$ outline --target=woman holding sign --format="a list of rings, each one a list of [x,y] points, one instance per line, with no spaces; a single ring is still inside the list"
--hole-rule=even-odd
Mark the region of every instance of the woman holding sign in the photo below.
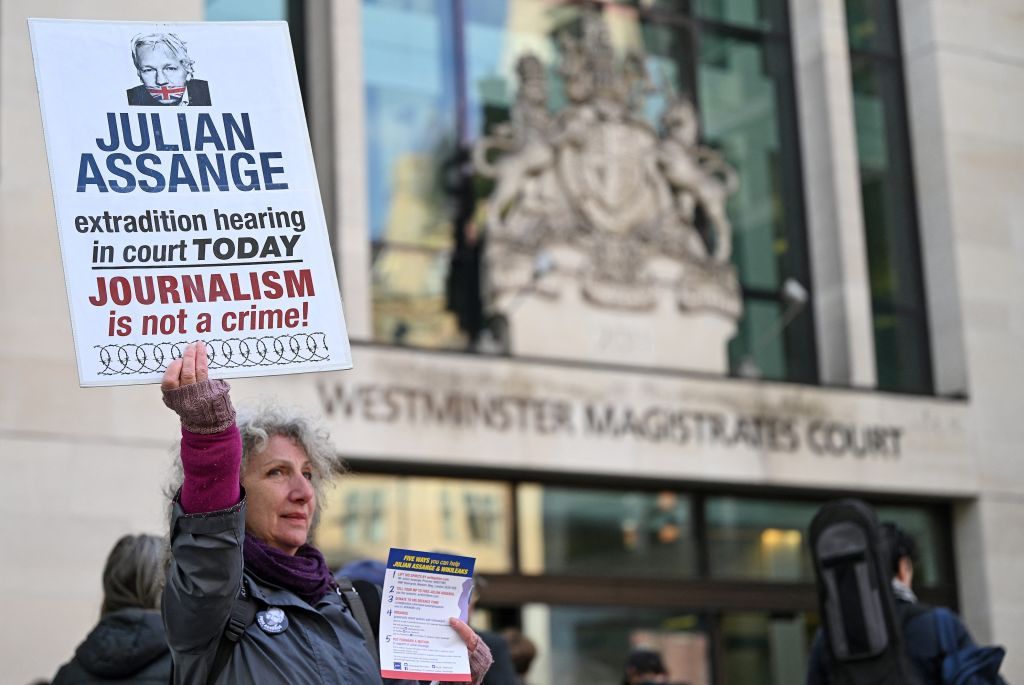
[[[205,345],[188,345],[182,358],[169,364],[161,385],[165,404],[179,415],[182,425],[181,458],[183,481],[172,501],[170,536],[172,557],[163,600],[164,621],[174,661],[174,683],[382,683],[376,655],[319,551],[307,542],[319,516],[322,489],[341,465],[323,432],[304,419],[272,409],[236,422],[226,382],[209,379]],[[453,618],[450,624],[468,647],[473,683],[480,683],[492,658],[484,642],[465,623]]]

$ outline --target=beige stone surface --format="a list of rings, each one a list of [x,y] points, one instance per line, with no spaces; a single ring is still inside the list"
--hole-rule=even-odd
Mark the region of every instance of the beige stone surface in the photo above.
[[[366,132],[362,53],[360,48],[361,2],[335,2],[328,0],[313,5],[327,5],[325,19],[330,29],[329,52],[332,74],[332,119],[335,127],[332,156],[335,171],[334,200],[334,216],[328,221],[337,228],[333,240],[348,331],[351,338],[366,340],[372,337],[372,313],[370,281],[369,192],[366,174]]]
[[[658,368],[684,369],[725,375],[729,370],[728,343],[736,333],[736,322],[728,315],[716,312],[681,310],[672,291],[667,288],[653,289],[654,306],[650,310],[628,311],[590,303],[582,291],[582,280],[574,277],[546,276],[545,281],[558,296],[552,299],[530,292],[528,288],[512,296],[504,312],[509,324],[511,353],[515,356]]]
[[[444,354],[433,354],[356,345],[354,371],[256,380],[235,386],[234,395],[242,403],[274,391],[278,400],[322,413],[342,453],[358,457],[401,461],[411,459],[456,465],[503,467],[526,471],[574,473],[845,489],[856,483],[856,489],[969,496],[977,492],[976,463],[968,450],[970,413],[964,403],[733,379],[728,381],[684,373],[646,372]],[[820,431],[810,436],[814,422],[847,424],[857,431],[893,427],[902,430],[899,455],[877,451],[865,456],[828,456],[810,445],[826,439]],[[768,442],[714,438],[706,420],[703,439],[696,414],[719,416],[725,423],[724,434],[735,435],[738,417],[792,420],[798,443],[792,449],[768,447]],[[687,431],[663,428],[674,420],[687,423]]]
[[[0,659],[5,665],[4,682],[22,683],[38,677],[51,677],[61,663],[69,659],[74,649],[98,619],[102,597],[101,572],[109,549],[121,535],[140,532],[163,534],[165,515],[161,494],[167,478],[173,432],[161,441],[113,443],[109,438],[70,439],[61,434],[56,415],[49,434],[20,435],[10,430],[0,431],[0,452],[6,473],[18,476],[0,479],[0,537],[5,551],[0,562],[0,590],[7,598],[8,618],[0,629]]]
[[[959,291],[959,276],[954,239],[954,199],[949,191],[951,169],[949,144],[943,135],[946,126],[943,106],[944,82],[938,77],[942,70],[939,56],[929,53],[906,54],[904,67],[907,86],[907,101],[918,208],[918,217],[933,359],[933,377],[936,393],[966,395],[968,383],[967,359],[964,347],[963,314]],[[922,9],[913,3],[904,5],[903,26],[912,25],[920,31],[924,25],[922,18],[909,19],[909,8]]]
[[[819,374],[822,382],[867,387],[875,386],[876,375],[863,217],[862,213],[849,56],[845,27],[845,6],[840,0],[794,0],[790,9],[799,118],[808,240],[814,295]]]
[[[1007,644],[1009,653],[1003,671],[1011,676],[1024,670],[1024,600],[1020,590],[1022,539],[1018,532],[1024,522],[1024,470],[1019,467],[1024,425],[1019,416],[1024,404],[1024,365],[1020,360],[1024,299],[1020,286],[1024,270],[1024,248],[1019,233],[1024,209],[1024,128],[1019,124],[1024,98],[1024,9],[1017,2],[1002,0],[962,3],[951,0],[914,0],[901,3],[917,174],[923,181],[919,198],[933,320],[939,321],[936,364],[941,378],[944,364],[959,364],[951,355],[962,354],[970,409],[971,451],[978,463],[980,502],[960,508],[957,517],[958,576],[964,614],[978,638]],[[962,353],[955,337],[956,309],[962,311]],[[954,291],[934,287],[945,274],[957,285]]]

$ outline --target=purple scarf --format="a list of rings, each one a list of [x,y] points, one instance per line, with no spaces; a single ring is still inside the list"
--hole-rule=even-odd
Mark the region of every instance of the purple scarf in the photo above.
[[[246,531],[243,549],[245,567],[261,579],[272,583],[292,592],[312,606],[335,587],[335,581],[323,556],[319,550],[307,544],[299,548],[294,556],[289,555],[284,552],[270,546]]]

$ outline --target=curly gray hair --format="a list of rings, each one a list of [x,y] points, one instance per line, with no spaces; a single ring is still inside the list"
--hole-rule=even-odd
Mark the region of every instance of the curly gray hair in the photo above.
[[[309,459],[313,470],[312,482],[315,494],[315,509],[310,531],[311,536],[318,525],[327,488],[333,484],[334,478],[347,472],[347,466],[332,445],[328,431],[316,420],[304,412],[270,403],[238,409],[236,421],[242,439],[242,455],[239,477],[243,478],[249,467],[250,457],[266,449],[270,438],[277,435],[291,439],[303,450]],[[170,501],[180,488],[184,478],[180,458],[180,445],[175,451],[174,473],[166,495]]]

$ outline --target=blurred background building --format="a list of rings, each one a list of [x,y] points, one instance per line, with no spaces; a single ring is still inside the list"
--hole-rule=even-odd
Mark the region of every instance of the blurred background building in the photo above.
[[[0,503],[1,681],[18,683],[52,674],[94,622],[102,593],[97,580],[109,544],[125,532],[162,532],[164,484],[177,427],[152,387],[78,389],[27,29],[27,16],[150,21],[288,20],[354,349],[355,371],[233,382],[237,402],[269,396],[322,413],[355,472],[333,490],[317,540],[335,566],[359,557],[384,558],[391,545],[474,555],[488,580],[475,622],[484,627],[520,626],[540,648],[531,683],[616,683],[630,645],[660,648],[675,680],[696,684],[801,683],[806,651],[818,619],[805,533],[815,507],[835,496],[857,494],[916,535],[923,551],[914,585],[924,600],[958,608],[979,640],[1007,645],[1006,674],[1024,674],[1024,490],[1024,398],[1024,126],[1024,11],[1017,0],[429,0],[4,1],[0,6],[0,372]],[[259,68],[260,55],[239,55],[239,69]]]

